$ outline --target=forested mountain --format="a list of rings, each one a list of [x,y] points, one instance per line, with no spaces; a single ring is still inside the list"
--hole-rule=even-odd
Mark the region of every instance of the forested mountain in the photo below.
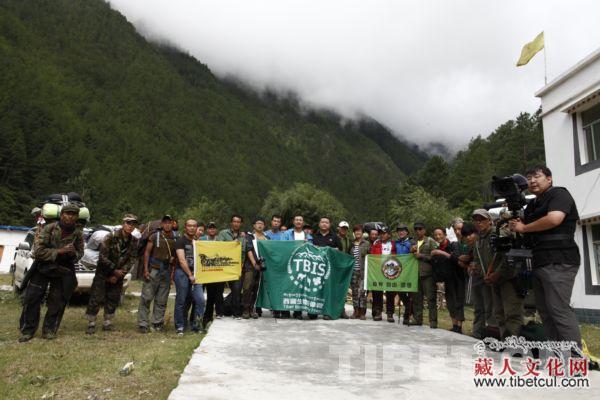
[[[300,112],[296,102],[290,99],[258,95],[216,78],[206,66],[183,52],[146,41],[123,16],[102,0],[3,0],[0,4],[0,224],[31,224],[30,210],[44,194],[61,191],[76,191],[82,194],[96,223],[116,221],[123,212],[135,212],[145,219],[168,211],[176,214],[199,201],[218,201],[249,217],[261,209],[266,194],[274,188],[286,189],[298,182],[309,183],[332,194],[350,212],[348,219],[381,218],[395,193],[388,189],[422,166],[428,157],[416,148],[398,140],[383,126],[371,120],[355,124],[342,124],[337,116],[328,112]]]
[[[439,156],[431,157],[421,169],[411,177],[410,182],[422,187],[433,196],[446,199],[450,208],[456,209],[454,213],[466,217],[475,208],[481,207],[484,202],[492,201],[491,184],[492,176],[504,176],[518,173],[523,174],[529,166],[545,163],[545,159],[542,122],[540,115],[541,109],[532,115],[524,111],[513,120],[508,121],[500,126],[486,138],[479,136],[472,139],[467,147],[459,152],[448,162]]]

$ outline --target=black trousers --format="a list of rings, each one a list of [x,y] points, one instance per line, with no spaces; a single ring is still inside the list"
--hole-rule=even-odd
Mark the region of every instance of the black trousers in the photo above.
[[[65,295],[63,284],[68,284],[63,277],[50,277],[38,271],[33,274],[26,289],[23,302],[23,308],[20,320],[20,330],[22,334],[34,335],[39,325],[41,305],[49,285],[49,289],[46,301],[47,309],[44,320],[42,331],[44,333],[56,333],[59,327],[72,290],[66,290],[69,298]]]
[[[215,283],[210,283],[203,285],[206,287],[207,297],[206,307],[203,319],[204,325],[213,320],[213,314],[216,312],[217,315],[223,315],[223,295],[225,284],[224,282],[217,282]]]
[[[383,301],[384,291],[372,291],[372,310],[373,316],[377,316],[382,314],[383,308]],[[395,310],[395,297],[400,293],[398,292],[385,291],[386,301],[386,314],[392,315]]]
[[[458,267],[446,279],[444,282],[445,290],[445,296],[448,310],[451,317],[452,318],[458,321],[464,321],[464,309],[466,289],[466,277],[464,271]]]

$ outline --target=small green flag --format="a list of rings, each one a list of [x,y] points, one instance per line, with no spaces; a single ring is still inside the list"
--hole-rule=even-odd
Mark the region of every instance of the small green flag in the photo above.
[[[516,65],[518,66],[522,66],[528,63],[538,52],[544,48],[544,31],[537,35],[535,39],[524,46],[522,50],[521,55]]]
[[[418,261],[413,254],[389,255],[375,255],[371,254],[366,257],[365,264],[365,276],[364,280],[365,290],[384,291],[417,292],[418,290],[419,268]]]

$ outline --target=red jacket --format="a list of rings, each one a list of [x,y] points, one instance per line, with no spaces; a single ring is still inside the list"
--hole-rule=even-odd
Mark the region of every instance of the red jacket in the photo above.
[[[371,246],[369,253],[372,254],[382,254],[382,241],[378,238]],[[391,254],[396,254],[396,247],[393,241],[389,240],[390,245],[391,243]]]

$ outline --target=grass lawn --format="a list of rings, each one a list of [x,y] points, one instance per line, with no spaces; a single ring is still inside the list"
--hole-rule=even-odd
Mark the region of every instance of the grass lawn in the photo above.
[[[139,298],[127,296],[124,305],[118,309],[115,319],[116,332],[105,333],[100,330],[94,335],[85,335],[87,322],[83,317],[85,304],[71,305],[67,308],[56,340],[48,341],[39,338],[39,329],[36,337],[28,343],[18,343],[18,321],[21,310],[20,303],[11,292],[0,292],[0,399],[7,399],[165,399],[178,382],[179,377],[202,338],[201,334],[186,333],[184,337],[176,337],[173,325],[173,298],[169,299],[167,311],[167,331],[163,333],[149,333],[144,335],[137,332],[136,318]],[[118,371],[129,361],[135,362],[134,369],[129,376],[121,376]],[[0,284],[10,284],[10,277],[0,274]],[[98,319],[101,324],[102,310]]]
[[[18,343],[18,320],[22,308],[12,292],[0,291],[0,383],[0,399],[165,399],[176,384],[193,351],[200,343],[203,335],[188,333],[182,337],[175,336],[173,324],[173,298],[169,299],[167,311],[167,332],[139,334],[135,328],[139,298],[127,296],[124,305],[117,310],[115,321],[117,332],[105,333],[100,330],[94,335],[85,335],[87,321],[83,318],[85,304],[75,304],[67,307],[57,340],[47,341],[39,338],[39,334],[29,343]],[[581,325],[582,334],[593,354],[600,355],[600,326]],[[439,310],[439,327],[446,330],[452,326],[446,310]],[[472,308],[466,308],[464,330],[470,333],[473,316]],[[120,376],[119,371],[130,360],[136,364],[133,371],[129,376]],[[11,280],[9,275],[0,275],[0,285],[9,285]],[[141,285],[135,281],[129,291],[140,291]]]

